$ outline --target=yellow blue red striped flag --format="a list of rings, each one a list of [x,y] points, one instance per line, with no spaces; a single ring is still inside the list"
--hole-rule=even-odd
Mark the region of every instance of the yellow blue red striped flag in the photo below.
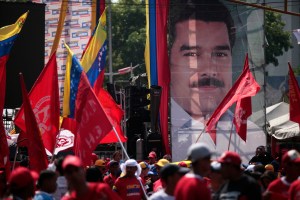
[[[106,11],[105,9],[101,16],[97,26],[93,35],[83,56],[81,60],[81,64],[83,68],[83,69],[86,73],[92,87],[94,87],[96,81],[99,77],[99,74],[104,70],[106,58],[107,46],[107,42],[106,21]]]
[[[2,27],[1,29],[0,27],[0,57],[4,56],[9,54],[10,50],[13,45],[13,41],[17,38],[18,34],[21,30],[26,19],[28,14],[28,12],[26,12],[20,17],[19,18],[14,24]]]
[[[63,109],[63,117],[67,117],[74,118],[75,110],[75,103],[79,85],[81,74],[83,70],[81,65],[77,58],[66,44],[64,44],[67,50],[68,54],[66,64],[65,79],[64,84],[64,88]]]

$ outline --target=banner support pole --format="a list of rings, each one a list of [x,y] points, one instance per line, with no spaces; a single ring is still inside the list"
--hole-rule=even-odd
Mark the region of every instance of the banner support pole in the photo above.
[[[232,130],[233,129],[233,120],[232,120],[231,129],[230,129],[230,137],[229,137],[228,152],[230,148],[230,144],[231,144]],[[233,118],[234,119],[234,118]]]

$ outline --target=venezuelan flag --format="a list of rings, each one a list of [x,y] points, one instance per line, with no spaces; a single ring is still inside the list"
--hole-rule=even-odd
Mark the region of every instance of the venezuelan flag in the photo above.
[[[28,12],[26,12],[13,24],[0,28],[0,113],[3,111],[5,98],[6,78],[6,63],[8,59],[10,51],[13,45],[15,39],[16,39],[24,24],[28,14]],[[1,142],[0,149],[1,154],[0,157],[0,165],[5,167],[7,177],[9,177],[10,173],[10,162],[7,162],[7,158],[9,155],[9,151],[6,138],[5,129],[3,125],[2,118],[2,114],[1,114],[0,119],[0,144]]]
[[[24,24],[28,14],[28,12],[26,12],[20,17],[19,18],[14,24],[10,25],[0,28],[0,57],[2,57],[8,55],[13,45],[14,40],[16,39]]]
[[[168,58],[167,39],[167,21],[168,17],[169,5],[170,0],[146,0],[146,34],[145,57],[145,61],[149,87],[152,85],[158,85],[162,87],[162,91],[159,117],[160,121],[160,125],[162,138],[165,150],[165,153],[170,154],[170,148],[168,138],[168,99],[169,95],[170,73]]]
[[[106,14],[105,9],[101,16],[97,26],[92,37],[84,54],[81,60],[81,64],[83,68],[83,69],[86,73],[92,87],[94,87],[96,82],[99,77],[99,74],[103,72],[105,65],[107,50],[107,42],[106,21]]]
[[[75,103],[79,85],[81,74],[83,70],[81,65],[80,63],[69,47],[65,44],[64,44],[67,50],[68,54],[66,64],[65,79],[64,84],[64,88],[63,109],[63,117],[67,117],[74,118],[75,110]]]
[[[157,70],[157,66],[156,37],[156,0],[146,0],[146,37],[145,54],[145,59],[146,69],[148,80],[148,84],[149,88],[152,85],[157,85],[158,83]]]

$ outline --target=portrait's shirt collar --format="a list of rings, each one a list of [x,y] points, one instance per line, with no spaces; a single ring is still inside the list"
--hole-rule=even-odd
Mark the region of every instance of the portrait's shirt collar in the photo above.
[[[177,129],[199,129],[203,130],[204,126],[205,125],[201,122],[197,120],[195,120],[177,103],[172,97],[171,100],[171,125]],[[222,116],[220,119],[220,121],[232,121],[233,115],[233,113],[229,111],[226,111]],[[222,127],[218,126],[217,128],[222,131]]]

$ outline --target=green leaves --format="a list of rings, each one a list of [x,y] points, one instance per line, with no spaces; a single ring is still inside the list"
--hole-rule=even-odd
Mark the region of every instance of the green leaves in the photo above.
[[[284,30],[285,24],[281,17],[282,15],[278,13],[269,11],[265,11],[265,35],[268,42],[268,46],[266,46],[266,64],[273,64],[278,67],[278,61],[277,57],[283,55],[283,53],[289,50],[289,48],[293,48],[290,37],[290,32]]]

